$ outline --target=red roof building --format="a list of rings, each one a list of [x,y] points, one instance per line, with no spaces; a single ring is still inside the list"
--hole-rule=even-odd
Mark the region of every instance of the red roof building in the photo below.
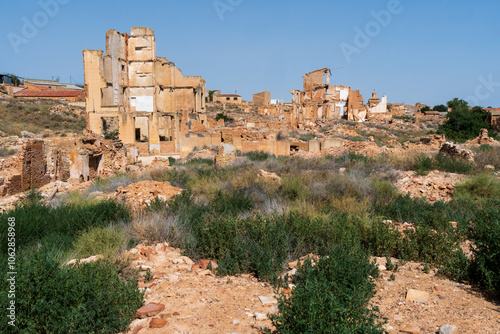
[[[14,97],[37,99],[35,98],[46,99],[62,100],[75,101],[85,101],[85,91],[79,90],[56,90],[48,89],[44,88],[44,89],[37,90],[27,89],[19,91],[14,94]]]

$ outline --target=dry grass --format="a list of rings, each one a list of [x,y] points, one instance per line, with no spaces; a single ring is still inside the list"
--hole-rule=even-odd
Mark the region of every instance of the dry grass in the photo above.
[[[15,135],[19,136],[23,130],[35,133],[38,133],[47,129],[54,131],[70,131],[80,133],[85,129],[86,123],[85,118],[72,114],[62,115],[52,114],[49,110],[52,106],[61,104],[61,101],[39,100],[30,100],[12,99],[7,103],[0,103],[0,118],[2,121],[0,124],[0,130],[4,132],[8,135]]]

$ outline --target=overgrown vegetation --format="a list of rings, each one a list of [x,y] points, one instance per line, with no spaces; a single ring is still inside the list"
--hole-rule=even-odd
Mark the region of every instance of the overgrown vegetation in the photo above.
[[[464,174],[469,174],[476,169],[475,165],[464,160],[459,158],[453,158],[448,156],[441,153],[438,153],[436,156],[432,157],[427,156],[423,154],[418,156],[416,159],[415,164],[413,169],[417,172],[418,175],[426,175],[429,171],[434,170],[444,171],[446,172]]]
[[[59,105],[60,101],[38,100],[22,100],[16,99],[6,103],[0,103],[0,119],[3,119],[0,123],[0,131],[4,132],[8,135],[15,135],[20,136],[21,131],[28,131],[34,133],[38,133],[47,129],[54,131],[70,131],[80,133],[85,129],[86,123],[85,118],[74,114],[61,115],[49,112],[49,110],[52,106]]]
[[[14,210],[0,215],[0,237],[7,241],[11,227],[8,223],[14,218],[16,261],[16,268],[20,268],[16,277],[16,327],[12,327],[4,320],[0,325],[0,331],[12,333],[112,333],[126,331],[136,311],[143,304],[143,293],[139,291],[136,280],[125,280],[121,277],[123,266],[118,264],[117,253],[127,244],[124,229],[119,225],[128,222],[131,216],[125,207],[112,201],[89,201],[80,196],[68,196],[64,204],[54,207],[45,204],[39,193],[32,191],[23,202],[19,203]],[[7,273],[11,271],[7,267],[7,243],[2,243],[1,264],[2,273],[0,302],[5,305],[9,305]],[[69,256],[87,257],[93,255],[104,255],[107,260],[86,264],[64,265]],[[7,320],[7,309],[2,307],[1,316]]]
[[[294,288],[289,296],[284,294],[280,288],[288,287],[288,276],[277,281],[277,292],[281,292],[278,301],[279,314],[270,316],[273,324],[279,333],[385,333],[380,319],[377,308],[367,308],[368,303],[375,293],[374,290],[375,286],[374,279],[378,277],[378,269],[374,264],[369,262],[367,252],[350,248],[343,245],[337,245],[332,248],[327,257],[320,258],[313,266],[311,259],[306,260],[293,278]]]
[[[41,249],[32,248],[23,252],[18,256],[16,265],[21,269],[16,276],[16,320],[15,327],[10,326],[5,320],[0,323],[0,332],[5,333],[114,333],[128,331],[128,326],[133,319],[136,311],[143,304],[144,294],[137,287],[137,281],[126,281],[120,278],[116,269],[110,263],[101,261],[94,263],[78,264],[71,266],[61,266],[47,247],[42,245]],[[2,292],[0,299],[1,305],[9,305],[10,301],[6,292],[8,288],[7,274],[8,270],[6,262],[2,262],[2,278],[0,284]],[[8,319],[6,307],[3,307],[1,313],[3,319]]]
[[[392,256],[407,261],[422,261],[430,265],[459,271],[464,261],[460,258],[460,243],[476,236],[468,223],[496,225],[488,222],[499,219],[500,199],[496,191],[499,181],[492,176],[477,176],[457,187],[455,198],[449,203],[438,202],[431,204],[422,199],[415,199],[397,194],[389,181],[395,179],[391,159],[371,158],[351,153],[339,157],[303,160],[291,157],[264,157],[250,160],[238,166],[215,170],[212,166],[195,164],[179,166],[174,170],[165,171],[152,176],[189,190],[153,211],[156,219],[136,221],[137,239],[147,235],[156,236],[155,241],[168,240],[185,250],[186,254],[194,258],[210,257],[219,261],[219,273],[224,274],[252,272],[262,279],[270,279],[288,261],[310,253],[325,255],[337,244],[341,243],[366,249],[374,256]],[[475,172],[467,163],[441,155],[413,160],[408,168],[416,165],[424,171],[438,169],[450,172],[468,173]],[[282,179],[281,184],[256,177],[258,169],[277,173]],[[487,287],[467,268],[462,274],[463,279],[483,287]],[[395,228],[394,224],[383,220],[412,223],[415,227],[402,233]],[[452,228],[450,221],[457,221],[457,229]],[[491,211],[488,217],[483,214],[486,207]],[[342,173],[336,172],[342,167],[347,170]],[[450,270],[448,275],[454,277]]]
[[[395,162],[387,157],[374,158],[348,152],[340,156],[305,160],[297,157],[274,157],[261,152],[245,153],[247,158],[230,167],[215,169],[212,160],[199,159],[177,164],[171,169],[157,169],[142,175],[129,173],[119,174],[107,179],[96,179],[88,192],[99,191],[114,191],[119,186],[145,179],[167,181],[186,190],[167,202],[157,199],[130,221],[130,215],[126,208],[114,202],[92,200],[83,195],[70,195],[55,207],[46,206],[38,194],[32,192],[26,201],[7,214],[0,215],[0,237],[7,239],[7,217],[16,217],[17,241],[25,263],[33,263],[33,271],[28,270],[21,282],[36,281],[35,276],[40,274],[40,281],[52,280],[44,293],[50,296],[55,285],[76,289],[74,296],[68,296],[65,289],[61,294],[80,307],[82,316],[91,317],[90,306],[95,307],[93,299],[101,288],[117,292],[126,303],[122,312],[115,304],[101,305],[103,318],[93,315],[100,327],[67,327],[65,332],[112,332],[105,319],[110,312],[119,312],[127,320],[127,309],[137,307],[138,296],[134,284],[115,281],[121,267],[112,258],[132,240],[152,242],[168,241],[194,260],[205,258],[217,260],[219,275],[252,273],[260,279],[274,282],[280,290],[288,281],[276,279],[287,263],[312,252],[323,258],[314,266],[307,262],[295,277],[292,298],[282,296],[279,301],[280,315],[271,319],[281,333],[345,332],[374,333],[383,332],[377,310],[366,307],[374,292],[373,280],[377,275],[376,268],[366,260],[368,255],[397,258],[403,261],[418,261],[426,263],[423,269],[440,268],[440,273],[458,281],[465,281],[484,289],[500,292],[500,244],[500,185],[497,176],[482,174],[472,176],[456,186],[454,197],[449,203],[438,202],[432,203],[398,194],[391,182],[395,180]],[[461,163],[439,155],[435,157],[408,158],[408,165],[424,172],[433,169],[477,174]],[[85,266],[59,267],[69,254],[79,257],[101,254],[111,261]],[[53,320],[41,306],[26,306],[26,314],[35,313],[40,319],[35,326],[54,326]],[[460,247],[466,239],[474,243],[473,256],[468,259]],[[279,174],[281,182],[257,176],[260,169]],[[109,287],[81,278],[82,273],[112,282]],[[31,292],[32,285],[21,283],[23,294],[35,300],[41,296]],[[58,317],[79,319],[80,315],[72,315],[73,308],[66,308]],[[397,230],[395,222],[409,222],[413,227],[403,231]],[[73,287],[74,279],[83,279],[83,292]],[[83,298],[87,284],[98,288]],[[112,327],[117,333],[126,320],[121,320]],[[35,268],[52,268],[58,264],[50,273]],[[57,304],[67,305],[56,296]],[[35,301],[27,300],[25,305],[32,305]],[[25,323],[28,332],[32,323]]]
[[[477,136],[482,128],[489,129],[490,125],[489,121],[491,116],[492,115],[481,107],[474,107],[471,109],[466,101],[455,98],[447,103],[451,110],[447,115],[447,119],[443,124],[439,126],[438,133],[446,135],[446,138],[456,141],[462,142],[477,137]]]
[[[17,153],[17,151],[13,149],[9,149],[4,147],[1,147],[0,150],[0,157],[5,157],[13,155]]]

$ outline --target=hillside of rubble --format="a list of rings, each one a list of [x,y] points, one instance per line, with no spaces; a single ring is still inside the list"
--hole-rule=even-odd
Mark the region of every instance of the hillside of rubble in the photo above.
[[[240,134],[253,143],[275,136],[291,143],[289,155],[275,156],[268,152],[239,150],[227,140],[218,145],[197,147],[184,156],[131,157],[131,149],[115,138],[105,138],[88,131],[77,135],[52,125],[51,131],[5,132],[0,139],[0,234],[7,239],[11,221],[15,221],[19,273],[15,284],[19,295],[24,296],[17,309],[19,321],[19,327],[28,331],[38,326],[48,332],[55,327],[66,332],[153,333],[232,333],[305,332],[304,325],[314,318],[316,328],[329,328],[334,331],[388,333],[496,333],[500,327],[498,318],[500,285],[500,142],[483,129],[477,137],[458,144],[435,132],[443,120],[418,120],[406,116],[387,122],[355,122],[343,120],[312,120],[293,131],[273,116],[213,104],[208,111],[209,122],[224,134],[227,128],[248,128]],[[50,106],[49,114],[78,120],[82,113],[66,105]],[[53,304],[38,305],[33,280],[44,286],[43,294],[52,296]],[[337,304],[335,319],[350,319],[333,322],[321,308]],[[2,265],[7,266],[7,245],[3,244]],[[36,102],[26,102],[21,108],[33,107]],[[60,124],[58,117],[50,116],[51,123]],[[7,281],[2,279],[1,288],[8,290]],[[319,150],[312,149],[316,143],[321,143]],[[334,139],[336,145],[323,145]],[[95,321],[86,321],[98,313]],[[52,318],[63,319],[51,324]]]
[[[37,193],[22,193],[3,200],[2,226],[8,217],[16,217],[17,224],[30,228],[31,221],[57,222],[71,227],[70,234],[55,226],[38,227],[24,237],[18,247],[25,250],[23,261],[48,261],[35,256],[28,246],[34,243],[47,250],[58,249],[49,258],[78,270],[100,269],[106,259],[114,266],[118,276],[131,280],[138,279],[136,290],[142,294],[143,302],[138,303],[140,296],[124,291],[120,298],[130,308],[120,328],[131,333],[256,333],[277,330],[284,324],[279,320],[293,309],[283,301],[306,296],[300,274],[305,262],[311,258],[314,263],[338,256],[354,257],[370,270],[370,277],[361,271],[352,278],[365,276],[367,293],[362,295],[373,323],[362,325],[391,333],[481,332],[494,334],[498,327],[498,254],[493,246],[498,243],[500,210],[499,146],[493,141],[481,144],[484,137],[470,142],[470,150],[444,146],[444,138],[431,136],[414,143],[401,145],[399,152],[368,150],[374,144],[370,140],[349,149],[341,147],[319,157],[298,153],[288,157],[274,157],[262,152],[240,153],[226,146],[197,150],[184,159],[157,159],[150,165],[76,184],[58,181],[42,186]],[[28,276],[18,276],[20,291],[29,291]],[[340,244],[363,252],[331,253]],[[288,286],[279,288],[276,278],[289,274]],[[112,298],[108,305],[100,307],[104,318],[114,304]],[[358,273],[355,269],[340,266],[339,272]],[[400,153],[406,145],[411,148],[406,156]]]

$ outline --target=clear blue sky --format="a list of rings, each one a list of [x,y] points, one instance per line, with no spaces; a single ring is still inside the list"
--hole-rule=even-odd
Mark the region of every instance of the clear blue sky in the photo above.
[[[389,102],[440,104],[457,97],[469,100],[473,104],[500,107],[500,2],[496,0],[466,1],[462,0],[306,1],[223,0],[159,1],[46,0],[4,1],[1,8],[2,33],[0,37],[0,72],[7,72],[30,78],[45,78],[60,77],[61,82],[83,83],[82,49],[105,49],[105,32],[111,28],[128,33],[133,26],[147,26],[155,30],[158,55],[172,61],[187,75],[200,75],[207,81],[207,89],[220,89],[225,93],[237,92],[250,101],[253,93],[270,90],[273,98],[290,99],[290,89],[302,89],[302,77],[306,72],[325,67],[342,69],[333,70],[333,83],[359,89],[367,101],[373,90],[388,95]],[[42,3],[60,2],[59,8],[49,7],[50,16],[42,13]],[[26,23],[40,25],[35,32],[23,29]],[[390,13],[377,20],[374,13]],[[367,35],[368,39],[359,38],[359,31]]]

